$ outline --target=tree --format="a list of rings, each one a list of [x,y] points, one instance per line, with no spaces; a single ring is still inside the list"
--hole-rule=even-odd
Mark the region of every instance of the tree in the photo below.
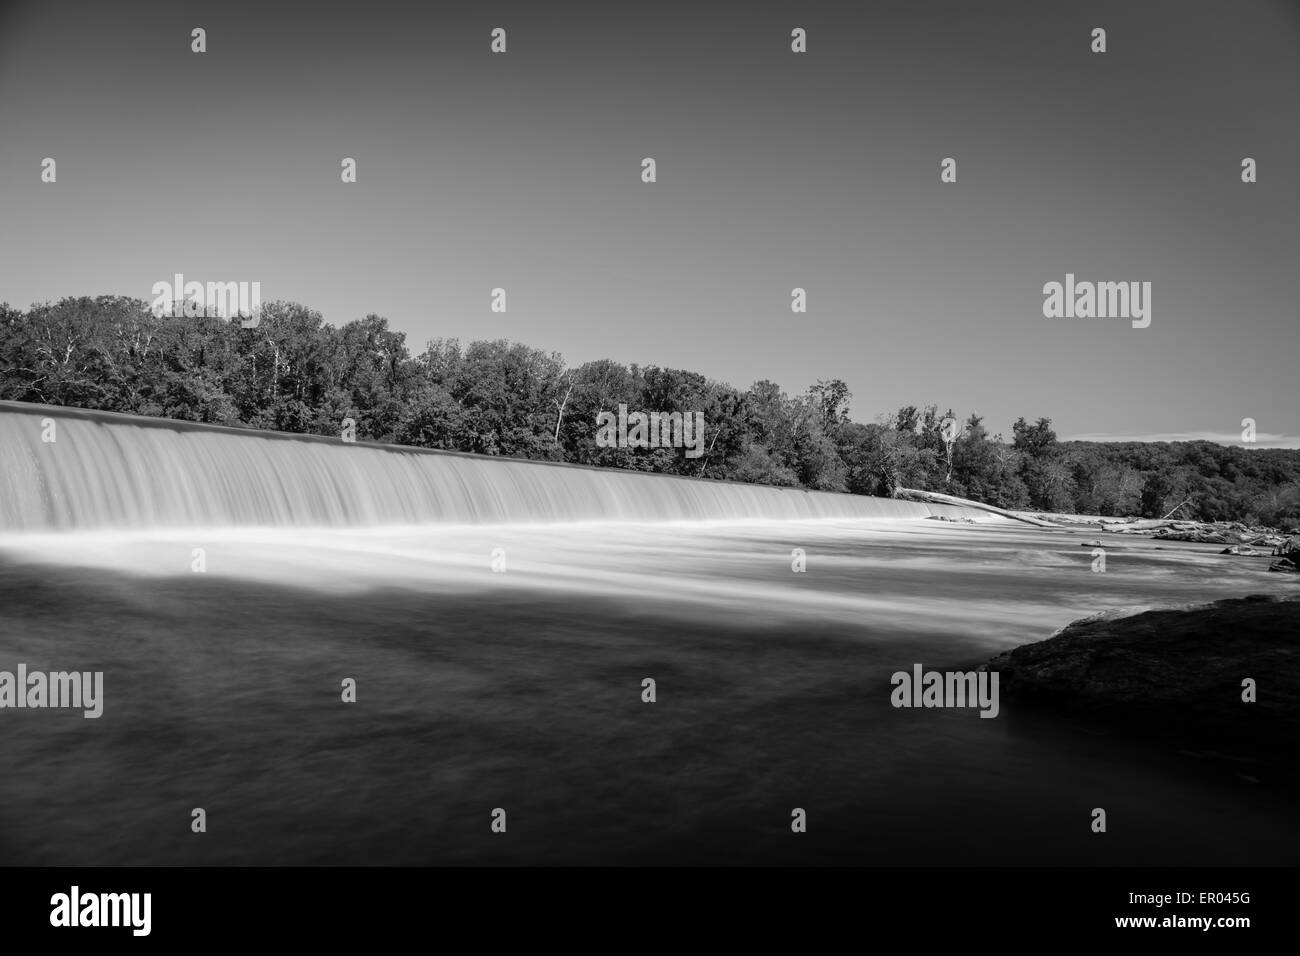
[[[1141,516],[1149,518],[1158,518],[1163,516],[1166,510],[1166,500],[1173,489],[1173,485],[1162,471],[1153,472],[1147,476],[1143,485],[1140,497]]]
[[[821,412],[823,427],[828,434],[834,434],[837,429],[850,423],[849,412],[849,400],[852,396],[845,382],[837,378],[828,380],[820,380],[809,389],[809,395]]]
[[[1014,447],[1036,459],[1046,459],[1054,456],[1057,449],[1057,435],[1051,428],[1051,418],[1040,418],[1031,426],[1022,416],[1013,424]]]

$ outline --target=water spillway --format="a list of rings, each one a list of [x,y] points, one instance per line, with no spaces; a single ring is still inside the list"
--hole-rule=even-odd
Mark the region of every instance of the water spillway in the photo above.
[[[401,524],[480,524],[612,521],[887,519],[982,515],[962,507],[449,452],[233,428],[59,407],[0,401],[0,533],[223,527],[362,527]]]

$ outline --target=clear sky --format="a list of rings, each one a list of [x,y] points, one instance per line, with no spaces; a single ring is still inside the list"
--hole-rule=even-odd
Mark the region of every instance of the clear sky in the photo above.
[[[62,2],[0,3],[0,299],[20,307],[73,294],[150,296],[152,284],[180,272],[192,279],[261,281],[264,299],[299,300],[338,325],[373,311],[387,317],[418,353],[431,337],[506,338],[561,352],[572,365],[597,358],[689,368],[742,387],[765,377],[794,392],[830,376],[847,380],[860,421],[905,404],[936,402],[1007,432],[1015,417],[1051,416],[1061,437],[1239,437],[1243,417],[1256,419],[1261,444],[1300,444],[1300,306],[1300,3],[1278,0],[1133,2],[576,3]],[[1126,319],[1045,319],[1042,286],[1070,272],[1082,280],[1152,282],[1152,325],[1135,330]],[[808,314],[791,314],[790,290],[807,289]],[[505,27],[509,52],[492,55],[489,32]],[[208,53],[190,53],[190,30],[206,28]],[[1090,52],[1090,30],[1105,27],[1109,52]],[[358,160],[358,183],[340,182],[342,158]],[[1241,159],[1258,160],[1258,183],[1241,183]],[[808,53],[790,52],[792,28],[807,29]],[[658,183],[641,183],[641,159],[657,159]],[[489,311],[491,289],[507,289],[507,313]],[[944,157],[957,159],[957,183],[939,182]],[[57,160],[57,183],[40,182],[41,160]]]

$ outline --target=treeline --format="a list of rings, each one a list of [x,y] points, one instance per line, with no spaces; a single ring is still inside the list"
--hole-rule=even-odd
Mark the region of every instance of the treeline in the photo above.
[[[600,360],[569,368],[560,355],[505,341],[434,340],[417,356],[381,316],[371,315],[336,328],[301,304],[278,302],[263,306],[258,326],[244,329],[236,319],[156,317],[141,299],[73,297],[22,311],[0,304],[0,398],[291,432],[338,435],[344,418],[355,420],[358,439],[804,488],[889,496],[899,487],[946,492],[1013,509],[1159,517],[1181,504],[1180,517],[1293,526],[1300,523],[1300,451],[1248,450],[1209,443],[1059,443],[1048,418],[1016,421],[1009,439],[989,432],[978,414],[959,420],[950,408],[908,406],[864,424],[849,418],[850,393],[841,380],[821,381],[795,396],[764,380],[742,390],[689,371]],[[705,413],[704,455],[690,459],[677,449],[601,448],[595,440],[597,414],[624,403],[631,410]]]

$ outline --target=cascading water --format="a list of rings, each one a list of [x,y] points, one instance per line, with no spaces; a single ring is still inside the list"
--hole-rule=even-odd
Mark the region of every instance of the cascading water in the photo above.
[[[346,444],[341,440],[234,429],[67,408],[0,402],[0,532],[218,527],[353,527],[436,523],[471,524],[609,521],[876,519],[922,518],[932,515],[984,515],[960,507],[790,489],[369,444]],[[55,422],[54,441],[44,440],[46,418]]]

